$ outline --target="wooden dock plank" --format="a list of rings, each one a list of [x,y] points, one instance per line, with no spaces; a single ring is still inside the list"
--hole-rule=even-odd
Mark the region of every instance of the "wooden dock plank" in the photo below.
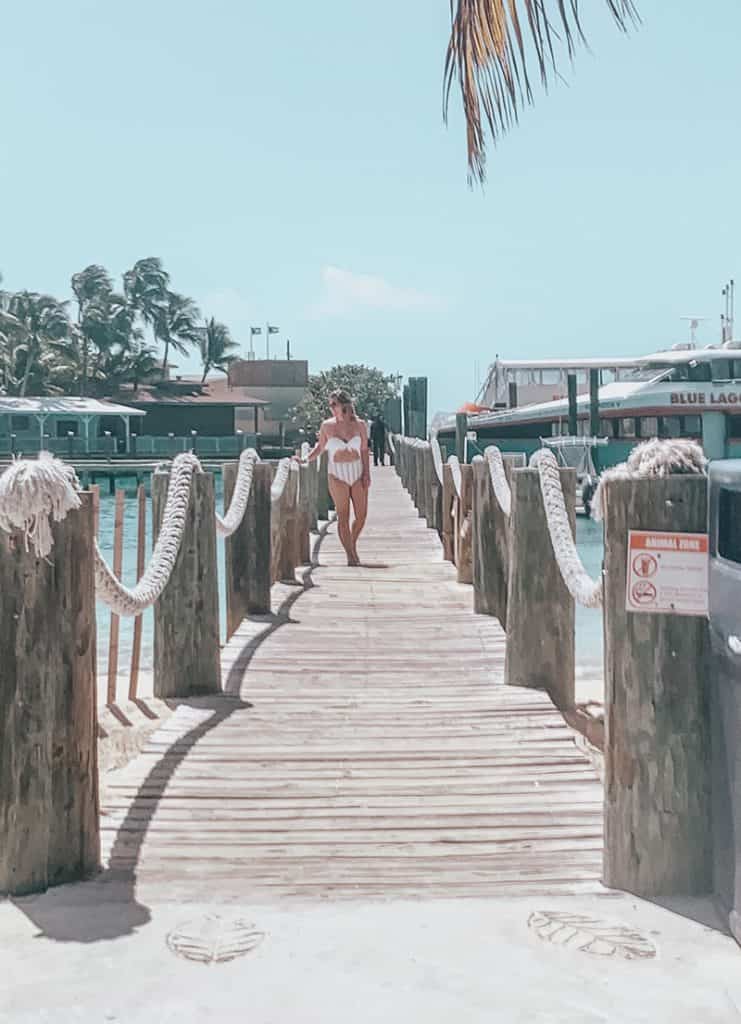
[[[504,636],[495,620],[472,613],[472,588],[456,583],[455,568],[443,560],[438,536],[424,525],[390,468],[374,473],[369,523],[360,545],[363,568],[348,569],[332,526],[303,592],[283,583],[273,587],[273,617],[243,622],[221,654],[225,696],[189,700],[151,737],[143,754],[107,782],[101,839],[112,877],[133,879],[141,897],[155,898],[163,888],[189,899],[385,898],[557,894],[598,889],[602,854],[602,789],[591,764],[575,744],[572,733],[544,693],[503,686]]]

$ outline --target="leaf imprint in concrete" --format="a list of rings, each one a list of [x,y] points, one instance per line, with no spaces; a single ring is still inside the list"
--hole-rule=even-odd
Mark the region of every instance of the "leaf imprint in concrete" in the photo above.
[[[657,951],[653,943],[631,927],[617,923],[596,919],[586,915],[560,911],[539,911],[531,914],[527,925],[543,940],[558,945],[569,947],[591,955],[616,959],[634,960],[656,958]]]
[[[209,915],[196,920],[188,921],[168,934],[166,941],[170,950],[182,958],[210,965],[216,963],[225,963],[245,955],[257,947],[265,936],[256,927],[240,919],[224,919],[216,915]]]

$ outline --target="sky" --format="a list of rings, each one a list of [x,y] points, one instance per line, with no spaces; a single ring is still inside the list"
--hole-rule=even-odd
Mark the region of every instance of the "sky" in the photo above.
[[[703,343],[717,340],[722,284],[738,273],[741,161],[739,122],[741,7],[737,0],[637,0],[644,24],[627,37],[614,28],[604,2],[581,4],[591,50],[581,49],[563,77],[490,152],[486,188],[467,186],[464,128],[456,95],[448,128],[441,118],[442,71],[450,20],[448,0],[263,4],[250,0],[28,0],[4,5],[0,38],[0,270],[8,289],[28,288],[70,298],[70,275],[92,262],[104,264],[117,277],[142,256],[161,256],[175,289],[196,298],[205,315],[225,321],[246,354],[250,327],[270,321],[281,329],[272,340],[318,370],[344,361],[430,379],[430,412],[450,411],[471,398],[492,359],[639,354],[687,340],[686,314],[708,316],[698,335]],[[196,360],[181,361],[181,372],[196,371]]]

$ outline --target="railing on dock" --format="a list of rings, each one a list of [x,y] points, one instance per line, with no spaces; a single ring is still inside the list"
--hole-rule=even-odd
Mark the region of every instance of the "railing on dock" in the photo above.
[[[643,530],[703,534],[707,531],[707,488],[702,451],[688,442],[650,442],[635,452],[627,466],[605,474],[595,501],[605,526],[605,569],[596,581],[586,574],[575,547],[575,472],[559,468],[551,451],[539,451],[525,468],[522,456],[506,456],[491,446],[465,466],[453,455],[444,463],[437,441],[393,437],[396,471],[427,526],[439,532],[444,557],[456,565],[458,582],[472,584],[475,611],[497,617],[506,632],[505,682],[509,685],[544,689],[573,725],[581,724],[575,702],[575,603],[603,608],[605,696],[605,826],[604,883],[650,898],[704,894],[712,890],[708,623],[706,618],[626,612],[626,571],[630,530]]]
[[[96,599],[107,606],[111,619],[105,701],[113,708],[140,695],[142,612],[154,608],[153,696],[165,700],[221,692],[221,655],[216,548],[218,535],[225,540],[227,636],[231,636],[246,616],[270,614],[270,586],[278,579],[296,583],[296,569],[310,560],[310,534],[329,513],[326,465],[293,461],[263,462],[251,448],[223,467],[226,511],[222,517],[215,508],[213,474],[204,470],[194,453],[184,453],[152,474],[153,551],[147,564],[145,548],[146,498],[142,486],[137,491],[137,584],[129,589],[121,580],[125,494],[116,493],[112,566],[107,565],[97,544],[99,494],[79,489],[73,469],[48,455],[36,461],[16,461],[0,478],[0,716],[4,724],[2,760],[0,764],[0,893],[21,894],[88,875],[99,866],[97,741]],[[135,619],[127,689],[122,693],[118,643],[118,623],[123,616]]]

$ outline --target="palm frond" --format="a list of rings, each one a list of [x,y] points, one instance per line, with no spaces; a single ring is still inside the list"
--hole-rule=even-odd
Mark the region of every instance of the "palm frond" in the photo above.
[[[451,89],[456,79],[460,87],[466,125],[469,181],[485,179],[487,128],[495,143],[518,119],[522,108],[534,100],[527,60],[535,58],[541,83],[546,90],[553,77],[558,77],[557,50],[565,48],[568,59],[573,59],[576,43],[586,44],[579,16],[579,0],[451,0],[452,29],[445,62],[443,93],[443,114],[447,123]],[[626,31],[640,20],[633,0],[604,0],[612,17],[620,30]]]

